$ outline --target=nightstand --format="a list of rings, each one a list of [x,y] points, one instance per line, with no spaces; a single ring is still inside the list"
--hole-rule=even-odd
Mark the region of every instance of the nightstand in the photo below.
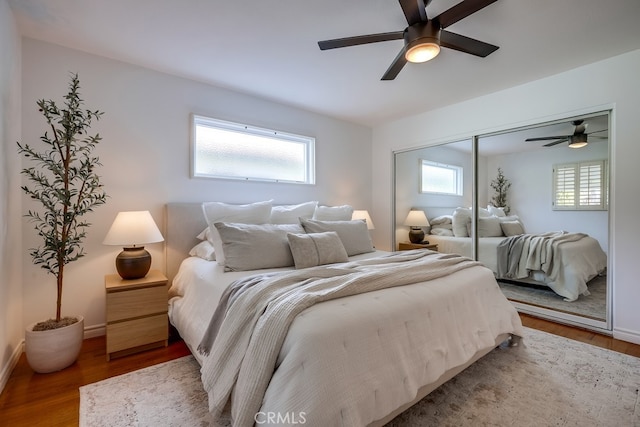
[[[160,346],[167,346],[168,342],[168,279],[160,272],[152,269],[143,279],[124,280],[117,274],[105,275],[106,303],[106,360]]]
[[[417,249],[427,249],[435,251],[439,250],[438,249],[438,245],[436,244],[428,244],[418,243],[402,242],[400,243],[399,244],[399,250],[402,251]]]

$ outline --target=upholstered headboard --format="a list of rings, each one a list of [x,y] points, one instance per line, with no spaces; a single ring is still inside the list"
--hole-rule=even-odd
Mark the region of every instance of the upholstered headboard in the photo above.
[[[189,250],[198,243],[197,235],[207,227],[207,223],[202,211],[202,203],[169,203],[166,205],[164,229],[166,273],[170,283],[176,274],[183,259],[187,258]]]

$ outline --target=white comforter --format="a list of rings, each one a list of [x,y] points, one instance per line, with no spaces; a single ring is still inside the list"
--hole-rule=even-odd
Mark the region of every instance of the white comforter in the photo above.
[[[464,364],[479,351],[493,348],[497,336],[507,333],[522,335],[521,324],[517,313],[500,291],[490,270],[483,267],[473,267],[436,280],[327,301],[306,309],[293,321],[277,358],[276,367],[266,392],[260,413],[278,413],[283,416],[304,418],[307,425],[329,426],[333,425],[362,426],[381,419],[414,399],[420,387],[435,381],[449,369]],[[185,261],[171,291],[180,295],[171,300],[170,314],[172,321],[192,349],[198,345],[224,286],[206,285],[206,275],[211,273],[213,263],[191,258]],[[201,280],[189,283],[187,276]]]
[[[529,279],[549,287],[557,294],[564,297],[566,301],[576,301],[580,295],[590,295],[586,283],[605,270],[607,265],[607,257],[596,239],[587,236],[579,240],[565,243],[559,246],[557,252],[559,259],[555,266],[557,269],[552,277],[540,270],[529,271]],[[465,256],[472,257],[472,239],[468,237],[454,237],[429,235],[428,238],[431,243],[437,243],[439,252],[455,253]],[[487,266],[497,275],[498,271],[498,255],[497,246],[508,237],[490,237],[479,239],[478,260]]]

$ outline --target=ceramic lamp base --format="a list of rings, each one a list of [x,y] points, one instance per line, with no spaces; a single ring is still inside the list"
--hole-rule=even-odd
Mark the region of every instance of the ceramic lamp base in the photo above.
[[[421,243],[424,239],[425,235],[424,231],[420,228],[411,228],[411,229],[409,233],[409,239],[411,243]]]
[[[144,247],[125,247],[121,253],[116,258],[116,268],[120,276],[125,280],[137,279],[145,277],[149,270],[151,265],[151,256],[149,252],[144,249]]]

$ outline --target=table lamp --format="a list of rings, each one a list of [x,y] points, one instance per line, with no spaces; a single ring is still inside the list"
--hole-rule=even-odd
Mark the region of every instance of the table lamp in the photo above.
[[[430,225],[428,220],[423,210],[411,210],[408,215],[404,223],[404,225],[410,226],[409,239],[412,243],[422,243],[425,235],[422,227]]]
[[[356,220],[360,219],[361,220],[365,220],[367,227],[368,230],[371,230],[375,228],[370,216],[367,210],[354,210],[352,216],[352,220]]]
[[[142,278],[148,273],[151,265],[151,256],[149,252],[144,249],[144,244],[151,243],[160,242],[164,240],[162,235],[152,217],[149,211],[129,211],[118,213],[103,242],[106,245],[116,245],[123,246],[123,250],[116,258],[115,262],[117,271],[122,278],[128,280]]]

